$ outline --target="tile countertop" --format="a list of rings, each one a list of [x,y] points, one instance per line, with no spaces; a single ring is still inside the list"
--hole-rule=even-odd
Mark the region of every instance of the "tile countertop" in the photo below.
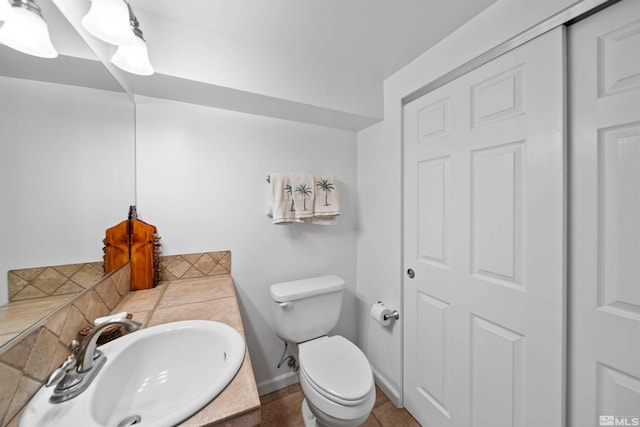
[[[163,283],[152,289],[135,291],[130,292],[111,313],[116,313],[124,311],[131,313],[134,321],[143,322],[143,328],[180,320],[212,320],[225,323],[235,328],[244,336],[244,332],[232,279],[230,275],[172,280]],[[196,427],[220,425],[229,426],[252,426],[260,424],[260,401],[248,351],[247,350],[243,364],[232,382],[211,402],[201,410],[178,426],[185,427]]]

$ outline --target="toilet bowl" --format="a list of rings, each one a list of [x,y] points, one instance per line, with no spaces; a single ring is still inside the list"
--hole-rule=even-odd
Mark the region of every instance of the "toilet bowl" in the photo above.
[[[288,343],[298,344],[299,379],[305,398],[302,409],[305,426],[356,426],[361,424],[368,418],[375,401],[375,386],[371,367],[364,353],[354,344],[340,335],[328,336],[327,334],[336,326],[341,311],[344,281],[337,276],[330,275],[271,285],[270,292],[273,301],[272,308],[274,327],[278,336]]]
[[[365,356],[359,348],[341,336],[324,336],[299,345],[300,382],[309,410],[315,417],[318,426],[353,426],[362,424],[368,417],[375,402],[375,385],[370,365]],[[308,426],[314,424],[305,417]]]

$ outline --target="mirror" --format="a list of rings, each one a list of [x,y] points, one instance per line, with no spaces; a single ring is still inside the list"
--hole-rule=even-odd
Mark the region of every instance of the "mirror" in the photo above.
[[[52,0],[37,0],[49,28],[52,41],[60,55],[55,59],[43,59],[21,53],[0,44],[0,346],[8,341],[75,295],[61,289],[55,297],[29,298],[9,302],[8,271],[35,267],[90,263],[99,271],[102,267],[102,241],[106,229],[126,219],[129,206],[135,204],[135,141],[134,102],[77,31],[80,17],[63,13]],[[91,2],[82,2],[87,9]]]

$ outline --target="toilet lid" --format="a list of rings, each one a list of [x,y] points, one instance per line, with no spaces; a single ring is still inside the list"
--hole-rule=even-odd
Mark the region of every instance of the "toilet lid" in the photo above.
[[[324,393],[344,401],[359,401],[369,393],[373,386],[373,377],[370,365],[366,357],[357,346],[341,336],[334,336],[315,339],[299,345],[299,357],[300,365],[309,380],[313,382],[317,389],[321,389]]]

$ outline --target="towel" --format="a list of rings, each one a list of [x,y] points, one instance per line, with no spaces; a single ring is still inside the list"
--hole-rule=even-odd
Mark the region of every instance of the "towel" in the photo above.
[[[335,224],[340,213],[339,193],[335,179],[331,176],[321,176],[315,177],[309,174],[301,173],[272,173],[269,180],[270,184],[267,200],[267,215],[272,219],[272,224],[311,223],[309,224],[330,225]]]
[[[313,217],[314,210],[315,182],[313,175],[302,173],[290,173],[289,175],[292,189],[295,213],[294,217],[297,219],[302,220]]]
[[[305,222],[310,222],[314,224],[327,225],[335,224],[340,213],[340,208],[339,193],[335,179],[331,176],[320,176],[314,178],[315,185],[314,186],[316,191],[313,206],[313,217],[309,220],[305,220]]]
[[[267,215],[273,219],[273,224],[285,224],[295,222],[301,222],[301,220],[295,218],[295,211],[293,203],[293,190],[291,184],[291,178],[289,173],[272,173],[270,176],[270,183],[267,204]]]

